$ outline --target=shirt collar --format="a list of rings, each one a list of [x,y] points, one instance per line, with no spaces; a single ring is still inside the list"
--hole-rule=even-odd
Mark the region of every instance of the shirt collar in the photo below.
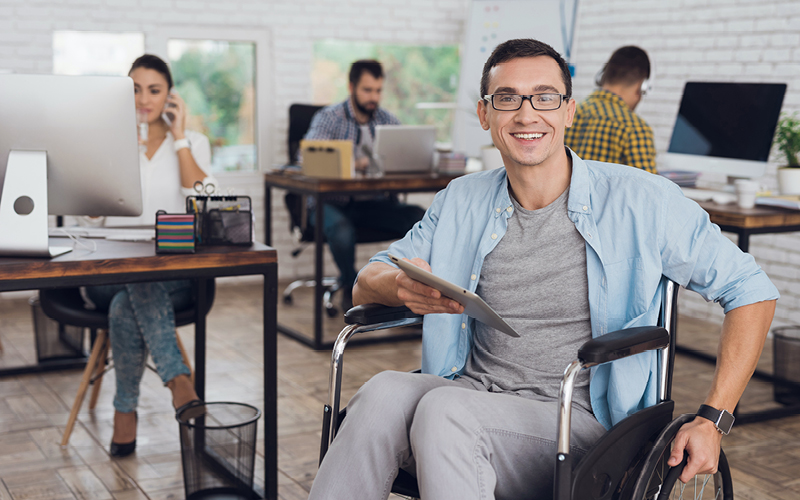
[[[590,187],[588,167],[585,161],[567,147],[566,149],[572,159],[572,171],[570,183],[568,202],[568,211],[584,214],[591,214],[590,193]]]
[[[623,100],[620,96],[610,91],[602,89],[597,89],[590,94],[589,99],[599,99],[609,101],[618,106],[623,106],[627,108],[627,106]]]

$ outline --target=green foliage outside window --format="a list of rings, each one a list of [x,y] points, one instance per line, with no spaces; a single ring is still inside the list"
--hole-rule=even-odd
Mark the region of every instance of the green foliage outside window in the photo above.
[[[254,79],[255,71],[255,48],[253,43],[242,42],[170,40],[168,49],[171,69],[175,83],[175,90],[186,101],[190,115],[187,121],[187,128],[205,134],[209,139],[212,146],[212,167],[213,171],[253,170],[256,164]]]
[[[359,59],[376,59],[382,63],[385,76],[381,106],[395,114],[403,124],[416,125],[437,125],[437,141],[449,142],[454,115],[453,108],[435,109],[417,109],[417,103],[455,103],[460,65],[459,47],[454,45],[438,46],[388,45],[365,42],[353,42],[337,40],[321,40],[314,43],[314,64],[312,73],[313,101],[319,104],[330,104],[342,101],[348,97],[348,76],[351,63]]]

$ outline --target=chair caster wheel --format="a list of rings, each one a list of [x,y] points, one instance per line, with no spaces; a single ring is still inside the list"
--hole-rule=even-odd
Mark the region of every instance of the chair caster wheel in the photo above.
[[[293,299],[291,295],[284,295],[283,298],[283,303],[287,305],[291,305],[293,303]]]
[[[338,309],[334,306],[333,306],[326,308],[326,312],[328,316],[328,317],[333,318],[337,317],[338,313],[339,313]]]

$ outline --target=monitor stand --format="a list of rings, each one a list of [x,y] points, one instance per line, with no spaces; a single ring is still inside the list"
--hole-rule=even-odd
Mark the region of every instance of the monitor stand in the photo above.
[[[24,151],[12,150],[9,154],[0,202],[0,256],[47,257],[54,257],[71,251],[72,247],[50,247],[48,243],[48,197],[47,174],[47,154],[43,151]]]

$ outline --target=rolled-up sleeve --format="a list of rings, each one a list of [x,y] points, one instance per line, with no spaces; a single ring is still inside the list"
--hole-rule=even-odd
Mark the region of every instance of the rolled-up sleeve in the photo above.
[[[722,234],[718,226],[711,222],[707,213],[695,202],[686,198],[676,189],[664,197],[662,208],[662,220],[666,230],[662,232],[661,252],[664,274],[688,289],[695,291],[707,300],[720,303],[726,313],[733,309],[750,304],[780,298],[779,292],[750,254],[742,252],[734,243]]]

